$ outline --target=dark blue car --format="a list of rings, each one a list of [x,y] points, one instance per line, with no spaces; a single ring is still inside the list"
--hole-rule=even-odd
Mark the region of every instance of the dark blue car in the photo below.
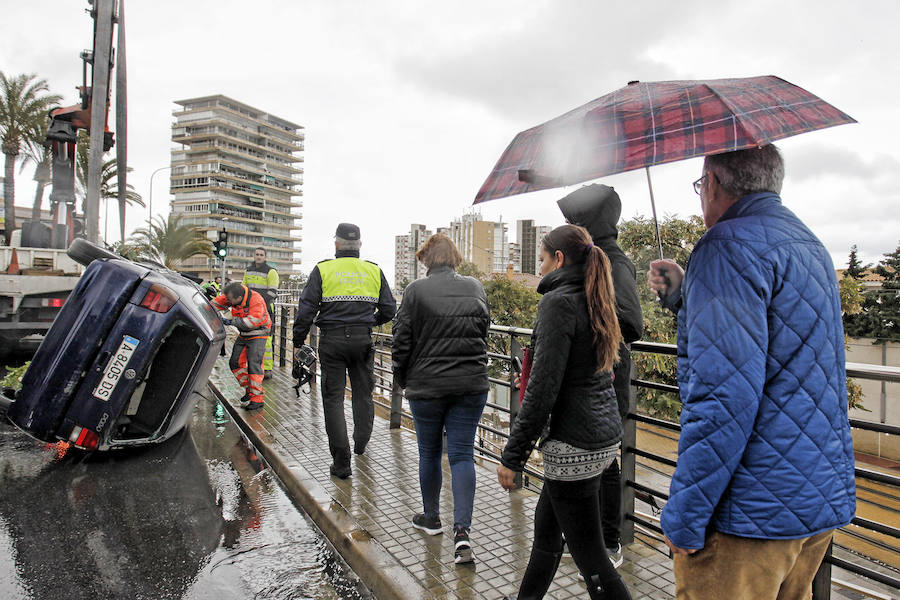
[[[214,365],[225,338],[225,329],[218,315],[195,282],[158,264],[129,261],[82,240],[75,240],[68,254],[88,267],[52,325],[23,378],[21,387],[7,413],[11,422],[38,439],[49,442],[65,440],[85,450],[104,450],[157,443],[170,438],[185,426]]]

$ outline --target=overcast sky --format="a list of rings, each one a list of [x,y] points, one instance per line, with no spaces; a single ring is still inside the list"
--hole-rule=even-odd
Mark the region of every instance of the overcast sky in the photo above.
[[[898,115],[900,3],[890,0],[851,3],[822,0],[734,2],[490,1],[204,0],[127,0],[126,8],[129,96],[129,163],[134,169],[130,181],[147,200],[152,171],[169,164],[173,100],[221,93],[306,127],[302,271],[333,254],[333,234],[337,222],[353,221],[363,229],[363,256],[379,263],[393,282],[393,236],[405,233],[413,222],[436,228],[469,211],[475,194],[513,135],[637,79],[644,81],[778,75],[824,98],[860,122],[781,141],[788,169],[782,198],[825,243],[838,267],[845,265],[850,246],[857,243],[862,258],[872,262],[896,248],[900,239],[900,161],[894,148],[900,139]],[[80,51],[91,46],[91,24],[85,0],[5,1],[0,29],[0,70],[9,75],[34,72],[72,104],[81,80]],[[651,168],[658,212],[684,217],[699,213],[699,200],[689,184],[700,175],[701,159]],[[575,187],[499,199],[475,206],[486,220],[508,221],[513,239],[516,219],[531,218],[546,226],[563,224],[554,201]],[[638,171],[600,179],[621,193],[624,218],[651,214],[645,172]],[[153,178],[153,212],[168,211],[167,170]],[[17,199],[27,205],[33,195],[30,169],[17,177]],[[148,216],[138,208],[127,218],[130,231]],[[110,210],[110,238],[116,240],[116,210]]]

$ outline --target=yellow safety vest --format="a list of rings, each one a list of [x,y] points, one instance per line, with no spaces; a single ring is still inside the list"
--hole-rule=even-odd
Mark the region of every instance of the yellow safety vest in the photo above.
[[[376,264],[354,257],[342,257],[321,262],[317,264],[322,280],[322,302],[360,301],[364,302],[377,303],[380,295],[381,283],[381,270]]]

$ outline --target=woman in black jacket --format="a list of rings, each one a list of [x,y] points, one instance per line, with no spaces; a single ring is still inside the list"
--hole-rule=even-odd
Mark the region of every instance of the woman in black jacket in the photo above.
[[[477,279],[454,273],[462,259],[454,243],[445,234],[435,234],[417,252],[415,257],[427,267],[427,277],[410,283],[404,291],[401,304],[393,323],[392,361],[394,378],[405,391],[413,415],[419,451],[419,476],[424,512],[413,516],[412,526],[434,536],[442,532],[439,505],[442,476],[441,460],[443,432],[446,428],[454,505],[455,563],[471,563],[474,559],[469,537],[474,502],[475,476],[473,452],[475,435],[485,405],[489,387],[487,365],[487,336],[490,320],[485,291]]]
[[[553,580],[563,549],[563,536],[584,579],[591,599],[630,599],[626,586],[609,561],[603,540],[598,496],[601,474],[617,455],[622,431],[611,374],[622,338],[616,314],[609,260],[582,227],[567,224],[550,232],[542,241],[539,292],[543,294],[538,309],[533,338],[533,363],[523,402],[497,469],[499,483],[506,489],[513,489],[515,473],[522,470],[540,436],[546,478],[535,512],[535,534],[530,559],[519,588],[517,600],[542,599]]]

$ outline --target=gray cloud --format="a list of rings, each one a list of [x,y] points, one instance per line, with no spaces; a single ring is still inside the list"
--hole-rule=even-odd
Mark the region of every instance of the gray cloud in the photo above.
[[[629,80],[663,80],[677,77],[677,69],[648,58],[647,44],[663,44],[667,35],[674,31],[681,32],[678,22],[691,20],[697,2],[682,2],[676,15],[666,19],[655,18],[642,3],[569,2],[562,5],[551,2],[518,29],[467,40],[466,47],[448,48],[445,53],[424,56],[406,55],[397,59],[396,68],[402,76],[426,88],[479,104],[498,114],[537,123],[627,84]]]

